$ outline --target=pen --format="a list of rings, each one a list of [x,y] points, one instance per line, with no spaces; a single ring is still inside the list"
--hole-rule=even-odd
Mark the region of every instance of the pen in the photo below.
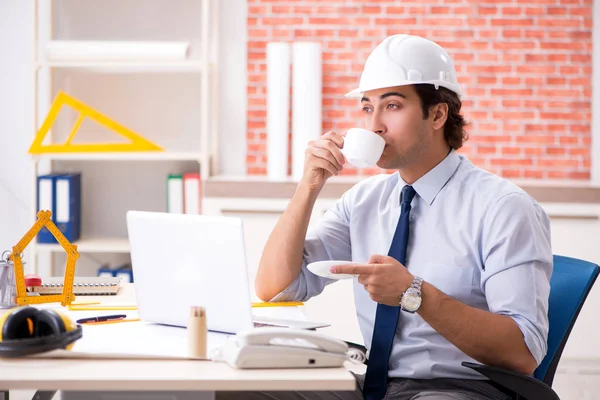
[[[141,319],[139,318],[133,318],[129,319],[118,319],[106,321],[96,322],[89,322],[85,323],[85,325],[90,326],[100,325],[109,324],[113,324],[130,322],[134,322],[141,321]]]
[[[118,320],[126,318],[126,314],[120,314],[116,315],[112,315],[104,316],[92,317],[79,319],[75,322],[82,324],[80,323],[88,323],[103,322],[107,321]]]

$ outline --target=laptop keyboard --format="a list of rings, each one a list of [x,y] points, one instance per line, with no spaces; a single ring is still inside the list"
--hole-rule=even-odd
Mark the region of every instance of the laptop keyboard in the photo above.
[[[254,322],[254,327],[277,327],[282,328],[280,327],[285,327],[287,326],[274,324],[259,322]]]

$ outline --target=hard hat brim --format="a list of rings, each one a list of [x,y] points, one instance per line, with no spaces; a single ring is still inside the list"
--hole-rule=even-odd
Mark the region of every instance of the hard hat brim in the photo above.
[[[443,81],[426,81],[422,82],[416,81],[406,81],[384,86],[373,87],[367,88],[356,88],[349,92],[345,94],[345,97],[350,98],[361,98],[365,92],[373,90],[382,89],[388,87],[405,86],[409,85],[422,84],[426,84],[437,85],[448,89],[456,93],[460,99],[462,96],[462,91],[458,85],[453,85]]]
[[[359,88],[357,88],[345,94],[345,97],[350,98],[355,98],[362,97],[363,91]]]

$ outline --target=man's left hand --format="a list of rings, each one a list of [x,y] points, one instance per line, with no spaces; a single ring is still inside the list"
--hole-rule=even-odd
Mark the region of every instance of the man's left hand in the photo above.
[[[332,273],[354,274],[359,275],[358,282],[362,284],[369,293],[371,298],[378,303],[385,304],[391,306],[399,306],[401,296],[405,290],[409,288],[412,283],[414,277],[402,264],[392,257],[381,255],[372,255],[367,264],[359,265],[340,265],[330,268]]]

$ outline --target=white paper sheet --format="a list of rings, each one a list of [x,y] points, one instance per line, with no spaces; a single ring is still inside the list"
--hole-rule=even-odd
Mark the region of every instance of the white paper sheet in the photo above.
[[[81,358],[140,359],[189,359],[187,352],[188,347],[187,329],[183,328],[140,322],[130,322],[102,325],[83,325],[83,337],[75,343],[71,351],[59,350],[31,356],[41,358]],[[207,339],[207,355],[210,360],[214,352],[221,347],[231,335],[209,332]]]
[[[44,53],[48,61],[60,61],[81,62],[100,61],[104,62],[115,61],[181,61],[187,58],[189,50],[189,42],[151,42],[129,41],[65,41],[55,40],[48,42],[45,48]]]
[[[292,67],[292,176],[295,181],[299,181],[303,173],[305,153],[308,142],[321,136],[322,124],[322,73],[321,44],[316,42],[293,42]]]
[[[283,319],[303,321],[309,321],[304,311],[301,307],[257,307],[252,310],[253,316],[258,317],[264,317],[276,319]]]
[[[267,174],[270,180],[281,180],[288,176],[288,159],[290,90],[290,47],[288,43],[278,42],[267,43],[266,57],[267,61]]]

